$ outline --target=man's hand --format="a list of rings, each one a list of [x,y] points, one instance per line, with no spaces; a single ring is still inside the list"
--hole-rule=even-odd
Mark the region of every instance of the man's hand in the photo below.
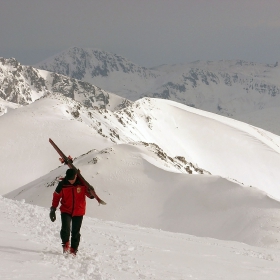
[[[56,208],[52,207],[50,209],[50,215],[49,213],[50,219],[53,223],[56,219],[56,212],[55,214]]]

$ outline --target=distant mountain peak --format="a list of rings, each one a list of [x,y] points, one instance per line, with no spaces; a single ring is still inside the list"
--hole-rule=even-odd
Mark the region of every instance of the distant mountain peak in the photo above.
[[[123,57],[96,49],[88,49],[73,47],[37,65],[38,68],[59,73],[94,84],[103,89],[133,101],[146,96],[172,100],[180,103],[226,116],[235,117],[242,114],[259,110],[269,107],[274,107],[277,100],[273,97],[280,96],[280,74],[277,65],[268,65],[240,60],[198,61],[182,64],[164,65],[148,69],[137,65]]]
[[[135,73],[139,75],[145,77],[153,74],[145,67],[138,66],[127,59],[119,55],[107,52],[97,49],[84,48],[76,47],[72,47],[54,56],[35,65],[35,67],[46,70],[69,76],[81,80],[87,77],[91,77],[92,78],[100,76],[101,77],[108,77],[112,72]]]

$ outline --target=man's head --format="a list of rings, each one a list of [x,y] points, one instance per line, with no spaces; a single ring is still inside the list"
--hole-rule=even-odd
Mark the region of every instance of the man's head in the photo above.
[[[77,173],[75,169],[68,169],[66,172],[66,177],[64,177],[68,180],[72,180],[76,177],[75,176]]]

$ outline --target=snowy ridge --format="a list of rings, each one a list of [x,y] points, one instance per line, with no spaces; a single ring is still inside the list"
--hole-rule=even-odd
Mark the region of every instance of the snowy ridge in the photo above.
[[[241,118],[245,113],[257,113],[261,110],[280,106],[280,68],[279,64],[267,65],[239,60],[229,61],[200,61],[179,65],[165,65],[148,69],[131,64],[127,59],[105,52],[93,49],[84,49],[75,47],[64,51],[36,65],[36,67],[66,75],[94,84],[104,89],[134,101],[144,96],[167,99],[215,113],[249,122],[251,118]],[[263,126],[261,120],[256,124],[264,129],[270,128],[272,132],[280,134],[279,128],[270,117],[268,126]]]
[[[102,109],[96,110],[84,107],[79,103],[69,98],[57,94],[46,96],[31,104],[10,112],[0,118],[0,127],[8,132],[0,138],[3,171],[1,191],[6,197],[20,200],[24,199],[29,203],[49,208],[53,191],[60,177],[64,175],[66,166],[58,167],[57,155],[48,142],[50,136],[66,154],[71,154],[75,159],[75,163],[85,177],[96,189],[101,198],[109,204],[105,207],[97,207],[96,202],[88,203],[87,215],[104,219],[166,230],[222,239],[239,241],[259,246],[278,246],[279,222],[278,218],[279,202],[266,197],[279,198],[279,137],[240,122],[170,101],[145,98],[124,109],[114,112]],[[11,176],[8,171],[12,169],[21,176]],[[13,130],[7,129],[7,125],[12,126]],[[35,131],[31,138],[29,131]],[[8,139],[15,139],[10,145]],[[17,158],[17,162],[8,159]],[[11,134],[16,132],[16,137]]]
[[[82,103],[84,106],[94,108],[107,108],[113,111],[124,107],[131,102],[112,93],[109,93],[91,84],[61,75],[37,69],[30,66],[23,66],[14,59],[8,59],[0,58],[0,98],[8,102],[20,105],[27,105],[44,96],[51,93],[59,93],[78,101]],[[1,102],[1,106],[4,107],[5,103]]]
[[[96,219],[85,217],[83,224],[80,250],[75,258],[63,256],[61,252],[59,233],[59,222],[50,223],[47,209],[24,203],[24,201],[14,201],[0,197],[1,225],[5,221],[5,225],[0,232],[1,240],[5,240],[5,245],[1,245],[0,254],[2,266],[0,270],[2,279],[11,279],[11,277],[19,277],[26,280],[32,277],[39,279],[84,279],[113,280],[150,279],[158,280],[165,279],[212,279],[216,278],[237,279],[254,279],[259,280],[268,277],[272,280],[278,279],[279,271],[280,253],[276,250],[253,247],[242,243],[228,242],[206,238],[201,238],[184,234],[172,233],[154,229],[122,224],[118,222],[107,222]],[[229,272],[235,270],[234,274]]]
[[[138,101],[124,109],[114,112],[103,109],[98,110],[87,108],[69,98],[58,95],[49,95],[29,105],[18,109],[2,116],[0,120],[0,128],[7,132],[1,139],[1,152],[4,171],[2,193],[8,192],[41,176],[57,166],[56,159],[49,156],[50,147],[48,142],[48,138],[58,139],[74,157],[95,149],[110,147],[116,144],[135,142],[154,143],[154,147],[158,147],[156,153],[170,161],[175,165],[182,160],[208,172],[212,174],[235,180],[247,186],[255,187],[265,192],[274,198],[279,199],[280,193],[278,186],[279,176],[278,168],[280,159],[279,153],[280,137],[265,131],[240,122],[196,109],[171,101],[146,98]],[[8,170],[12,167],[15,171],[17,166],[6,164],[13,155],[26,163],[26,172],[22,178],[10,178]],[[37,156],[37,148],[45,159],[43,163]],[[28,164],[34,168],[32,174],[28,171]],[[83,137],[83,145],[79,145],[80,141],[78,136]],[[183,168],[180,172],[186,172],[187,164]],[[69,134],[74,128],[75,134]],[[32,138],[29,131],[34,131]],[[11,125],[14,130],[8,130]],[[28,152],[23,153],[23,147]],[[20,128],[25,126],[26,130]],[[78,147],[73,146],[74,142]],[[21,118],[24,113],[25,118]],[[14,141],[12,146],[11,139]]]
[[[40,78],[39,70],[35,69],[30,66],[23,66],[17,61],[13,58],[9,59],[0,58],[0,79],[1,83],[0,92],[0,97],[5,100],[11,102],[22,105],[26,105],[32,102],[43,95],[46,91],[45,81],[41,76]]]
[[[166,163],[152,151],[146,149],[146,145],[129,145],[117,145],[111,148],[100,151],[92,151],[76,159],[74,163],[107,203],[106,207],[98,207],[96,201],[89,201],[87,207],[87,215],[93,217],[171,231],[192,234],[198,236],[206,236],[220,239],[240,241],[256,246],[279,247],[280,234],[278,230],[280,226],[279,213],[280,206],[279,202],[272,200],[265,194],[253,188],[245,187],[217,176],[201,175],[201,171],[196,168],[191,176],[171,161]],[[5,195],[5,197],[19,200],[23,199],[29,203],[46,207],[50,206],[50,199],[60,179],[64,174],[67,167],[62,166],[49,174],[10,193]]]

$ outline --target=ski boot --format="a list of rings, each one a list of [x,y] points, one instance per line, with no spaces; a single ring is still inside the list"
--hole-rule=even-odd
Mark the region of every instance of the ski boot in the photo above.
[[[63,254],[69,253],[70,249],[70,245],[68,240],[65,244],[62,244],[63,250]]]
[[[70,249],[70,253],[72,256],[76,256],[78,250],[71,247]]]

